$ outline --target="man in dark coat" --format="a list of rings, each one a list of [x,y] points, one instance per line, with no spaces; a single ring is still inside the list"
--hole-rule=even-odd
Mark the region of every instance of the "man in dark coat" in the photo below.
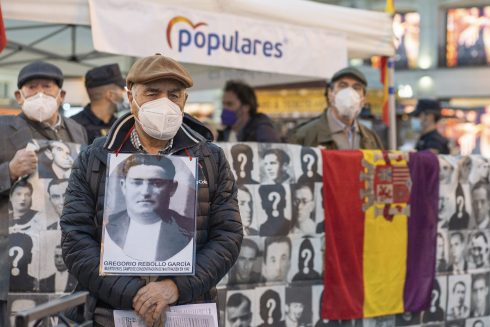
[[[87,129],[89,145],[98,137],[106,135],[112,125],[116,120],[116,112],[129,111],[129,106],[124,89],[125,85],[125,81],[123,78],[118,64],[110,64],[94,68],[88,71],[85,76],[85,85],[89,98],[91,102],[85,106],[83,110],[72,117],[76,121]]]
[[[271,143],[276,142],[280,142],[280,137],[271,120],[267,115],[257,112],[258,105],[256,95],[254,89],[247,84],[241,81],[228,81],[225,86],[222,101],[223,107],[221,117],[222,123],[226,128],[219,132],[218,141],[233,142],[266,142]]]
[[[77,290],[88,290],[91,295],[88,305],[89,310],[94,313],[95,326],[114,326],[113,309],[133,310],[144,319],[148,326],[161,322],[162,314],[169,304],[180,304],[216,300],[215,286],[233,265],[239,254],[243,234],[237,200],[237,191],[234,179],[222,149],[211,143],[211,133],[197,121],[182,113],[187,98],[186,89],[192,86],[192,79],[184,67],[170,58],[157,54],[137,61],[130,70],[127,77],[128,97],[131,104],[131,112],[121,117],[113,126],[106,137],[96,139],[86,150],[82,150],[74,166],[65,198],[65,206],[61,220],[63,257],[68,268],[78,281]],[[199,162],[198,179],[198,202],[196,223],[197,233],[196,237],[195,276],[160,276],[150,279],[137,276],[99,276],[102,225],[105,191],[105,181],[108,153],[130,153],[167,154],[190,157]]]
[[[63,74],[57,66],[45,62],[37,61],[22,68],[18,76],[18,89],[15,93],[16,100],[22,108],[22,113],[17,116],[0,116],[0,123],[0,181],[0,211],[7,216],[8,212],[9,194],[12,186],[20,177],[29,175],[35,172],[37,168],[37,157],[34,151],[26,149],[27,144],[33,139],[58,140],[83,144],[87,142],[86,132],[84,128],[72,120],[61,115],[59,109],[65,97],[65,92],[62,88],[63,82]],[[8,262],[8,219],[0,219],[0,326],[5,319],[7,294],[9,289],[9,278],[10,274]]]
[[[450,154],[449,141],[437,131],[437,123],[442,117],[440,104],[437,100],[425,99],[420,99],[417,103],[415,110],[411,115],[420,119],[421,131],[422,134],[417,142],[415,147],[417,151],[430,150],[437,154]]]

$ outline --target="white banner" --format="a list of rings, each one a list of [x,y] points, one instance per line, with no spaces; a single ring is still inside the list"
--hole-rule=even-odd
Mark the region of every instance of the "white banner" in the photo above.
[[[161,53],[181,62],[215,66],[219,66],[258,71],[325,78],[329,77],[336,71],[347,65],[347,47],[345,37],[322,30],[270,22],[231,15],[192,10],[143,1],[119,0],[96,1],[89,0],[94,47],[97,51],[140,57]]]

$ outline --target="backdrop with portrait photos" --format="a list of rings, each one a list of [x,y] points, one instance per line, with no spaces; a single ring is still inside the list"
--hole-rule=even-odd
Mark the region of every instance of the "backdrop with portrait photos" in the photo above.
[[[2,219],[9,219],[9,253],[11,269],[10,281],[9,306],[13,315],[18,311],[53,299],[65,293],[70,292],[75,288],[76,281],[68,272],[61,255],[61,233],[59,221],[63,206],[65,193],[73,163],[80,151],[81,146],[77,144],[43,140],[33,140],[26,148],[36,151],[38,159],[38,170],[33,174],[15,182],[11,189],[9,207],[9,211],[0,213]]]
[[[452,156],[439,156],[439,196],[435,266],[436,272],[428,311],[345,321],[329,321],[319,318],[322,307],[325,243],[323,197],[323,163],[320,149],[291,145],[242,143],[223,143],[223,147],[239,185],[238,196],[245,234],[239,259],[228,275],[220,283],[218,292],[221,326],[230,326],[238,320],[248,322],[250,326],[281,326],[286,319],[298,320],[298,326],[464,326],[473,327],[490,326],[490,266],[489,161],[481,156],[456,157]],[[61,145],[57,142],[35,141],[39,158],[39,172],[26,179],[29,184],[13,187],[9,215],[10,222],[11,290],[9,305],[13,312],[47,301],[74,287],[68,279],[55,277],[62,274],[57,266],[60,235],[58,220],[59,202],[67,185],[56,181],[63,181],[68,172],[67,166],[78,154],[80,146],[73,144]],[[70,159],[62,153],[69,153]]]
[[[490,206],[489,161],[481,156],[458,157],[452,156],[438,156],[439,168],[439,193],[436,236],[432,249],[435,274],[430,293],[428,310],[420,312],[410,312],[371,318],[347,320],[321,320],[324,269],[325,239],[323,188],[323,167],[322,154],[319,149],[292,145],[244,143],[220,143],[224,150],[238,183],[238,198],[244,229],[244,240],[239,258],[228,274],[218,285],[218,303],[220,314],[220,326],[231,326],[239,322],[244,326],[284,326],[287,320],[293,325],[304,326],[490,326]],[[425,185],[425,181],[411,181],[418,184],[419,189]],[[345,167],[343,174],[337,174],[337,178],[349,173],[349,168]],[[352,197],[359,198],[359,190],[353,190]],[[338,265],[344,263],[342,257]]]

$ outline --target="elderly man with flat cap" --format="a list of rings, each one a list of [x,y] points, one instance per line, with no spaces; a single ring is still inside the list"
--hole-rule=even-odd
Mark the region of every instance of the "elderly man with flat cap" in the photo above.
[[[15,96],[18,103],[22,108],[22,112],[16,116],[0,116],[0,211],[5,213],[4,217],[8,216],[9,193],[14,182],[23,176],[29,175],[35,172],[37,168],[37,157],[34,151],[25,150],[26,146],[32,139],[57,140],[84,144],[88,141],[84,128],[72,120],[61,115],[59,109],[65,97],[65,92],[62,88],[63,84],[63,73],[57,66],[41,61],[36,61],[22,68],[18,76],[18,88],[15,92]],[[3,326],[1,314],[6,302],[10,275],[8,251],[8,220],[0,220],[0,325]]]
[[[328,84],[325,93],[327,99],[328,107],[320,116],[301,125],[294,131],[290,139],[291,143],[299,144],[305,146],[322,146],[328,149],[383,149],[382,144],[375,132],[359,123],[357,119],[365,102],[367,84],[367,80],[363,73],[353,67],[347,67],[335,73]]]
[[[112,127],[106,137],[96,139],[92,145],[80,153],[70,178],[65,200],[65,207],[61,220],[63,257],[70,272],[78,279],[78,290],[89,290],[93,300],[89,308],[94,314],[95,326],[114,326],[112,310],[116,309],[133,310],[143,318],[148,326],[159,325],[165,320],[163,314],[168,305],[216,300],[216,285],[232,266],[239,255],[242,238],[242,227],[237,200],[237,190],[233,175],[222,150],[211,142],[213,136],[204,126],[183,112],[187,97],[186,89],[193,85],[192,78],[183,66],[170,58],[157,54],[137,61],[130,70],[127,77],[128,96],[131,106],[131,112],[119,118]],[[161,276],[149,279],[136,276],[99,276],[99,269],[107,160],[108,153],[127,153],[164,154],[197,158],[199,164],[198,185],[196,260],[195,276]],[[143,241],[146,235],[140,235]]]
[[[128,111],[129,105],[125,90],[126,83],[123,78],[118,64],[110,64],[90,69],[85,76],[85,85],[90,101],[81,112],[73,116],[73,119],[86,128],[88,136],[89,145],[93,142],[95,138],[106,135],[110,128],[116,120],[116,113]]]
[[[416,151],[429,150],[437,154],[450,154],[449,141],[437,131],[437,124],[442,117],[440,104],[437,100],[427,99],[420,99],[417,103],[415,110],[410,114],[420,120],[421,131],[421,135],[415,146]]]

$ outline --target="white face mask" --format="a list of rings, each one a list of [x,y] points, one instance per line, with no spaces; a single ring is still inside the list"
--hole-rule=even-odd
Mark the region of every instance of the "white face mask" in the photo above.
[[[361,110],[361,98],[359,94],[351,87],[347,87],[337,92],[334,100],[334,104],[338,111],[341,116],[348,119],[353,119],[357,117]]]
[[[24,101],[22,105],[22,110],[27,117],[32,120],[40,122],[45,122],[52,118],[55,113],[58,109],[58,104],[56,100],[60,93],[55,97],[39,92],[35,95],[28,98],[25,98],[21,91]]]
[[[144,103],[141,107],[138,104],[134,98],[133,100],[138,108],[139,108],[138,117],[135,116],[135,118],[141,126],[145,132],[147,134],[153,138],[161,140],[169,140],[174,137],[182,124],[183,116],[179,106],[167,98],[165,97]]]

